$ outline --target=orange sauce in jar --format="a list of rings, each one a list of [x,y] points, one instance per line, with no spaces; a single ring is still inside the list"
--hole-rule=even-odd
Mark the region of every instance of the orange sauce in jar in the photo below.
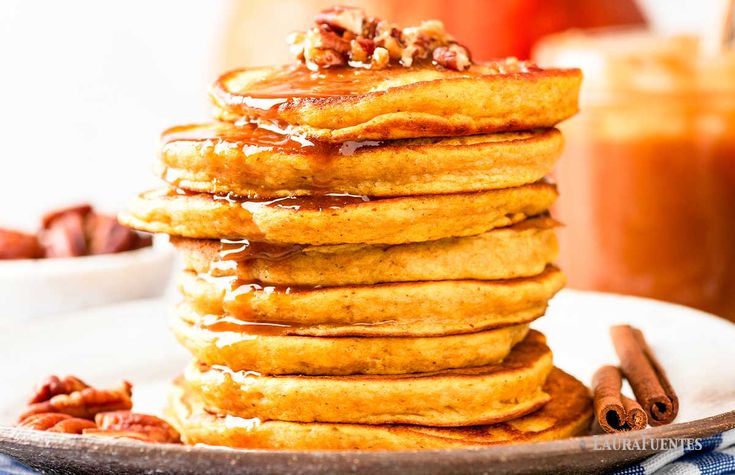
[[[547,40],[537,52],[539,62],[563,66],[577,58],[588,82],[583,86],[581,114],[563,127],[567,148],[557,171],[560,193],[556,217],[566,225],[561,231],[561,263],[572,287],[645,296],[695,307],[735,320],[735,52],[713,58],[700,56],[695,39],[685,38],[658,39],[641,34],[620,32],[612,34],[558,36]]]

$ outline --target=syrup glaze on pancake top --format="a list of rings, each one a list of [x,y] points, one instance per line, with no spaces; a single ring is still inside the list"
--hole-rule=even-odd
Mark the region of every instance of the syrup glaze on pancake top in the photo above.
[[[523,67],[509,71],[505,62],[474,65],[466,72],[441,71],[432,66],[413,68],[397,67],[379,71],[354,69],[329,69],[313,72],[301,67],[247,69],[230,72],[218,80],[212,90],[212,98],[219,111],[219,118],[226,121],[265,121],[287,131],[325,142],[342,142],[352,140],[378,140],[422,137],[468,135],[551,127],[575,114],[578,109],[576,99],[581,81],[581,72],[577,70],[547,70]]]

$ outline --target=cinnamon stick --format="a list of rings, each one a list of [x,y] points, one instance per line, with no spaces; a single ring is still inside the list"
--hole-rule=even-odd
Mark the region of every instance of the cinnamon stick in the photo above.
[[[621,394],[622,380],[621,372],[617,367],[606,365],[597,370],[593,377],[594,406],[595,414],[599,424],[605,431],[610,433],[623,431],[640,430],[646,427],[648,420],[645,412],[637,402],[628,398]]]
[[[637,400],[645,411],[652,426],[667,424],[674,420],[678,412],[678,398],[663,369],[645,340],[641,331],[628,325],[611,326],[610,331],[614,346],[620,360],[622,373],[630,383]]]

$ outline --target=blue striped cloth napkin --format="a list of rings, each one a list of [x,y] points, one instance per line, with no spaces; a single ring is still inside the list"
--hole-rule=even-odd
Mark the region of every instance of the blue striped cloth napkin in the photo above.
[[[614,475],[710,475],[735,474],[735,429],[719,435],[702,439],[702,450],[694,450],[676,449],[658,454],[643,461],[613,472]],[[7,457],[0,455],[0,475],[23,475],[36,473],[35,471],[20,464]]]
[[[38,473],[32,469],[25,466],[4,455],[0,454],[0,475],[20,475],[33,474]]]
[[[701,450],[688,450],[680,448],[660,453],[645,460],[610,473],[617,475],[707,475],[735,474],[735,429],[701,440]]]

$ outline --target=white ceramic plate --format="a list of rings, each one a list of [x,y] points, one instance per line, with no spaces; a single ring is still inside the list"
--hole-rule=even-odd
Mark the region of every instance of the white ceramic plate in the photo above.
[[[161,296],[166,290],[173,267],[175,253],[169,243],[157,239],[154,246],[120,253],[70,258],[0,260],[0,323],[21,320],[120,302]]]
[[[552,301],[547,315],[534,324],[547,335],[558,366],[587,383],[599,365],[618,362],[607,332],[612,324],[629,323],[641,328],[667,371],[680,397],[680,412],[675,424],[645,431],[655,437],[672,436],[696,436],[705,434],[735,426],[735,329],[735,325],[719,318],[684,307],[638,298],[565,290]],[[189,357],[168,332],[169,305],[161,300],[147,300],[36,320],[26,324],[0,325],[0,424],[11,424],[35,383],[44,376],[53,373],[74,374],[95,385],[112,385],[124,378],[134,383],[136,410],[158,414],[163,404],[165,385],[183,368]],[[148,446],[145,460],[136,457],[137,444],[121,441],[96,443],[92,456],[86,439],[73,436],[57,436],[42,441],[43,433],[28,436],[22,443],[17,443],[17,433],[0,427],[0,448],[29,460],[24,448],[43,446],[51,450],[41,465],[48,467],[56,463],[74,463],[74,446],[85,453],[87,467],[126,457],[123,463],[132,470],[141,468],[165,470],[160,461],[183,456],[192,470],[217,470],[235,463],[247,463],[242,472],[255,472],[254,463],[265,463],[275,472],[297,468],[304,473],[326,467],[342,469],[359,462],[370,472],[403,470],[407,473],[440,472],[448,466],[465,468],[461,471],[484,472],[490,463],[494,469],[510,471],[570,467],[570,462],[600,468],[646,456],[644,452],[611,454],[592,451],[593,436],[563,441],[484,449],[444,451],[438,463],[437,452],[315,452],[311,453],[226,451],[204,447],[182,448],[174,446]],[[709,422],[700,420],[720,415]],[[62,462],[49,462],[56,457]]]

